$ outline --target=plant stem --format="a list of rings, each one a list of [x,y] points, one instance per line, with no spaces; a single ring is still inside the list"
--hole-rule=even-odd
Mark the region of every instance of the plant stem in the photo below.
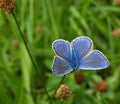
[[[53,100],[57,90],[61,84],[62,84],[64,80],[66,75],[64,75],[61,80],[56,89],[51,100],[50,104],[52,104]]]
[[[29,56],[34,67],[37,71],[40,76],[41,76],[41,74],[36,64],[33,59],[33,58],[31,54],[28,46],[25,39],[24,40],[24,36],[20,28],[19,24],[15,15],[13,11],[12,14],[12,15],[17,26],[18,30],[20,34],[20,38],[21,37],[26,49]],[[48,98],[50,98],[50,97],[47,90],[45,86],[42,88],[44,88],[46,95],[47,93]]]

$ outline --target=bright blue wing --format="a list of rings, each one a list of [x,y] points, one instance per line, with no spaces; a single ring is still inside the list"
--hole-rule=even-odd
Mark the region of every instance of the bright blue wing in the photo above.
[[[86,54],[87,56],[87,53],[91,50],[92,46],[92,40],[90,38],[83,36],[78,38],[77,38],[73,40],[71,44],[72,50],[72,63],[74,61],[73,65],[77,66],[78,68],[80,64],[82,59]]]
[[[60,39],[54,42],[53,43],[53,48],[56,54],[66,60],[70,62],[71,60],[71,55],[70,46],[69,42],[68,42],[64,40]]]
[[[81,63],[79,67],[81,69],[86,69],[87,70],[88,69],[95,70],[107,68],[109,65],[108,59],[99,51],[98,50],[95,50],[91,51],[88,55],[83,58]]]
[[[55,76],[62,76],[69,73],[73,70],[68,62],[62,58],[58,57],[60,56],[55,56],[53,67],[53,70],[52,70]]]

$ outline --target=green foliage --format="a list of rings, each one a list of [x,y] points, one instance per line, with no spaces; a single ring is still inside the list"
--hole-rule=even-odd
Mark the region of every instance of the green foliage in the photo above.
[[[120,27],[120,7],[115,5],[111,2],[107,0],[70,0],[16,0],[15,3],[16,8],[14,12],[15,12],[20,27],[24,36],[33,58],[39,70],[39,72],[33,65],[24,45],[13,17],[12,14],[5,14],[2,10],[0,13],[0,104],[50,104],[51,100],[56,89],[62,77],[57,77],[52,74],[52,64],[54,57],[54,53],[52,49],[52,42],[57,39],[61,38],[70,41],[79,36],[88,36],[92,39],[94,44],[94,48],[99,50],[103,52],[108,58],[110,62],[110,67],[104,70],[96,71],[82,71],[84,78],[83,82],[79,85],[75,82],[74,75],[72,74],[67,75],[64,81],[64,83],[68,85],[72,91],[72,94],[67,101],[62,102],[64,104],[120,104],[120,80],[120,47],[120,43],[119,38],[114,37],[112,34],[113,30],[114,30]],[[107,84],[107,90],[102,93],[97,90],[96,85],[97,82],[103,81],[104,80]],[[53,104],[61,104],[61,101],[55,98],[53,100]],[[51,98],[47,96],[45,89],[47,89],[48,93]],[[120,32],[117,37],[120,37]]]

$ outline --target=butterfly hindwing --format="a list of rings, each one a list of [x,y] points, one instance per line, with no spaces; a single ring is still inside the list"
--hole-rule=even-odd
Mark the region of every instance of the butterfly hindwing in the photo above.
[[[72,71],[73,70],[68,62],[62,58],[58,56],[55,56],[54,61],[53,67],[53,71],[54,75],[58,76],[62,76]]]
[[[94,50],[92,51],[86,56],[82,59],[82,62],[79,67],[81,69],[86,69],[87,70],[88,69],[95,70],[107,68],[109,65],[109,63],[107,59],[102,53],[103,52],[101,52],[97,50]]]

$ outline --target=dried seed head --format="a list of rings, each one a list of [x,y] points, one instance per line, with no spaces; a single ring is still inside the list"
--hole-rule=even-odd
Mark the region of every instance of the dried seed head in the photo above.
[[[82,83],[84,79],[84,74],[80,71],[78,71],[74,73],[74,77],[77,84],[81,84]]]
[[[12,40],[12,45],[15,49],[16,48],[19,46],[19,41],[17,39],[13,39],[15,40]]]
[[[96,84],[97,90],[101,92],[105,92],[107,89],[107,83],[104,81],[100,81],[102,82],[99,82]]]
[[[14,0],[0,0],[0,7],[5,13],[9,13],[13,11],[15,8],[14,4]]]
[[[119,38],[120,36],[120,28],[117,29],[116,29],[112,32],[112,36],[116,38]]]
[[[120,0],[113,0],[113,4],[116,5],[120,5]]]
[[[61,84],[57,90],[56,93],[56,97],[62,101],[67,99],[68,97],[69,99],[69,95],[70,96],[72,92],[69,87],[65,84]]]
[[[44,31],[42,27],[39,26],[35,28],[35,32],[38,33],[42,33]]]

